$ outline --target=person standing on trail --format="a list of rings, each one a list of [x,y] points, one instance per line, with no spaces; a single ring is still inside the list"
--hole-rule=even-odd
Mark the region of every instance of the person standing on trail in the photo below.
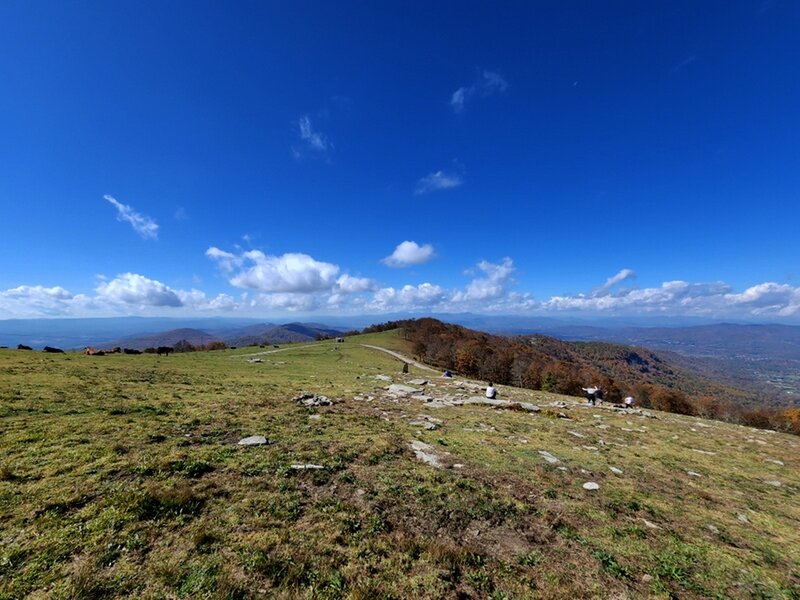
[[[489,382],[488,386],[486,389],[486,398],[491,399],[495,399],[497,394],[497,392],[495,388],[494,387],[492,382]]]
[[[595,386],[587,388],[580,388],[585,392],[588,404],[593,406],[595,405],[596,393],[598,392],[598,388]]]

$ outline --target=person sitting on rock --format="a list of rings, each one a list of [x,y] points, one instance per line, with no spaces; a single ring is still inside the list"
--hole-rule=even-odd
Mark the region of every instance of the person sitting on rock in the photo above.
[[[595,400],[598,401],[602,406],[603,400],[603,393],[602,389],[598,388],[595,392]]]
[[[452,376],[452,374],[450,370],[445,370],[443,374],[443,377],[447,378],[451,378]]]
[[[495,399],[497,394],[497,392],[495,388],[494,387],[492,382],[489,382],[488,386],[486,389],[486,398],[491,399]]]
[[[624,404],[626,408],[632,408],[634,404],[634,400],[632,396],[629,396],[624,399]]]

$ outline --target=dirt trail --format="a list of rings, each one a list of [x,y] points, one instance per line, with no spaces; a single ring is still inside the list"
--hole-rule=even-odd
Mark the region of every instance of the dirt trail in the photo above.
[[[438,370],[430,367],[407,357],[399,353],[382,347],[371,345],[365,344],[361,344],[361,346],[382,351],[395,357],[418,368],[432,372],[436,373],[440,372]]]

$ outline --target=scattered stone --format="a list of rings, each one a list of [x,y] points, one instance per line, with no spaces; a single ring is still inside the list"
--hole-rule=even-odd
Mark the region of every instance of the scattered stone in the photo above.
[[[583,445],[582,448],[591,451],[598,451],[599,449],[597,447],[589,445]]]
[[[701,454],[708,455],[713,455],[711,456],[718,454],[715,452],[692,448],[691,450]]]
[[[696,477],[701,477],[703,476],[699,473],[692,471],[687,471],[687,473],[689,476]]]
[[[259,358],[254,358],[252,359],[248,359],[247,362],[252,364],[253,363],[262,363],[264,362],[263,359]]]
[[[737,520],[741,522],[742,523],[749,523],[749,521],[746,515],[740,513],[740,514],[737,515]]]
[[[653,581],[653,576],[652,576],[648,574],[644,574],[642,577],[642,582],[647,583],[649,583]]]
[[[420,386],[428,385],[426,384],[430,383],[425,379],[420,378],[416,379],[412,379],[407,382],[411,385]]]
[[[464,399],[464,404],[480,404],[494,406],[498,407],[501,406],[509,406],[510,402],[506,400],[494,399],[487,398],[482,396],[472,396],[465,400]]]
[[[695,426],[703,428],[712,428],[713,426],[701,422],[697,422],[693,424],[695,425]]]
[[[324,466],[320,465],[310,464],[293,464],[289,466],[295,470],[317,470],[324,469]]]
[[[391,382],[393,380],[390,376],[382,374],[379,374],[374,376],[375,380]]]
[[[782,487],[782,482],[781,482],[777,480],[772,480],[768,481],[765,481],[765,483],[774,487]]]
[[[565,473],[568,469],[567,468],[563,466],[561,466],[557,467],[558,470],[565,471]]]
[[[609,425],[605,424],[600,424],[595,426],[596,428],[605,429],[609,429],[610,427]]]
[[[624,473],[623,470],[612,466],[613,467],[609,467],[612,473],[616,474],[617,475],[621,475]]]
[[[392,384],[386,388],[389,393],[400,396],[405,396],[413,394],[418,394],[423,391],[420,389],[411,387],[406,385],[398,384]]]
[[[578,432],[570,430],[568,430],[567,433],[575,437],[580,438],[585,438],[586,436]]]
[[[417,458],[427,464],[436,468],[441,468],[442,466],[440,459],[435,453],[433,447],[425,443],[418,440],[415,440],[409,445],[414,452]]]
[[[646,527],[653,529],[661,529],[661,527],[654,523],[646,519],[642,518],[639,519],[644,523]]]
[[[428,403],[434,401],[434,397],[426,395],[420,394],[416,394],[415,393],[414,398],[423,402]]]
[[[587,490],[598,490],[600,487],[598,483],[591,481],[584,483],[582,487]]]
[[[780,466],[785,466],[785,463],[782,461],[774,459],[765,459],[766,462],[770,462]]]
[[[312,414],[308,416],[309,421],[310,420],[321,420],[321,415],[317,414]]]
[[[716,535],[718,535],[720,532],[718,528],[715,525],[711,524],[707,526],[709,530]]]
[[[302,393],[291,400],[307,407],[326,406],[334,404],[328,397],[314,393]]]
[[[512,406],[516,405],[523,410],[530,412],[538,412],[542,411],[540,407],[531,403],[523,402],[518,402],[516,403],[512,403]]]
[[[465,465],[460,463],[456,463],[452,465],[452,468],[456,469],[460,469],[464,468]]]
[[[259,436],[255,435],[257,436],[252,436],[241,439],[238,443],[238,445],[247,446],[251,446],[266,445],[268,442],[267,438],[263,436]]]
[[[555,464],[560,462],[560,460],[548,452],[543,450],[538,451],[538,452],[547,462],[551,464]]]

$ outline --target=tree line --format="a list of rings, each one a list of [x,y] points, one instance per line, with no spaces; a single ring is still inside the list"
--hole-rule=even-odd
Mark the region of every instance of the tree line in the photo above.
[[[733,401],[741,391],[718,384],[711,384],[676,373],[656,355],[646,350],[611,344],[568,343],[544,336],[510,338],[476,331],[430,318],[422,318],[388,322],[368,327],[362,333],[371,333],[400,328],[400,335],[410,342],[415,357],[422,362],[466,376],[496,383],[581,397],[583,387],[598,386],[603,390],[606,402],[620,403],[625,396],[632,395],[640,407],[717,419],[764,428],[772,428],[800,434],[800,408],[780,409],[764,408],[748,409]]]

